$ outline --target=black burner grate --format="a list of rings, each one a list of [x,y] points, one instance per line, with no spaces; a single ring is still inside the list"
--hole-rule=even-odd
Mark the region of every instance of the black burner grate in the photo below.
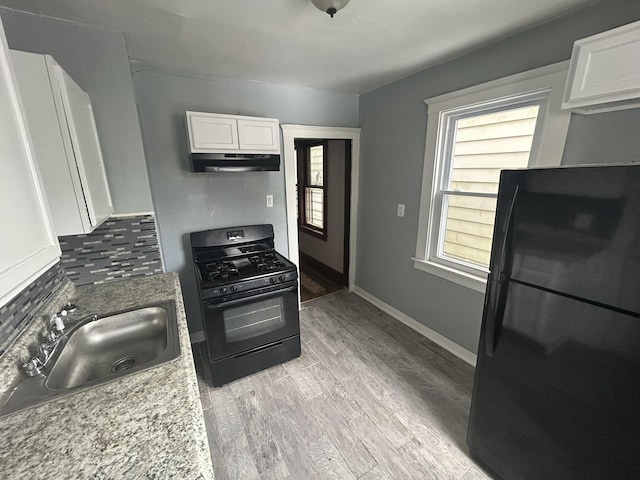
[[[239,277],[239,271],[237,267],[234,263],[227,261],[220,260],[216,262],[208,263],[205,267],[209,281],[222,280]]]
[[[265,272],[277,270],[284,268],[285,266],[282,262],[277,259],[275,253],[271,252],[267,252],[249,256],[249,259],[259,272]]]

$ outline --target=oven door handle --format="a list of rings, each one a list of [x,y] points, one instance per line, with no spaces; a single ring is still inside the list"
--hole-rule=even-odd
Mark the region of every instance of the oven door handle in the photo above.
[[[233,300],[227,301],[223,301],[219,302],[212,300],[205,301],[205,307],[210,309],[214,309],[231,306],[239,303],[258,300],[267,297],[276,295],[281,294],[285,292],[297,291],[298,287],[296,284],[288,288],[276,289],[262,293],[254,295],[248,295],[244,297]]]

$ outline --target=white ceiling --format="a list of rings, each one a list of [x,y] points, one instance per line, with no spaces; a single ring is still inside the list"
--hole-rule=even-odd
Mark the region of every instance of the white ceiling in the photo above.
[[[363,93],[464,53],[477,47],[596,2],[595,0],[353,0],[333,18],[315,8],[308,0],[0,0],[0,4],[13,8],[115,29],[126,35],[130,58],[159,67],[290,85],[296,85],[347,93]]]

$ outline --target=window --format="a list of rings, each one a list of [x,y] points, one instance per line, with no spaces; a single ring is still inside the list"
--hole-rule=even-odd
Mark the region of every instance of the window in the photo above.
[[[484,291],[489,263],[500,171],[506,169],[560,165],[570,115],[559,110],[566,74],[565,64],[558,64],[428,100],[428,123],[418,242],[414,266],[419,269],[480,291]]]
[[[298,214],[299,226],[314,235],[326,239],[326,188],[325,183],[326,161],[326,142],[300,142],[296,147],[298,162],[298,181],[302,195],[298,195]]]

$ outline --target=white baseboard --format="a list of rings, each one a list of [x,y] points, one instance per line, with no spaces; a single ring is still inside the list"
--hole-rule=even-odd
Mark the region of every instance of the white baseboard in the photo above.
[[[356,285],[354,285],[351,291],[373,304],[413,330],[427,338],[471,365],[475,367],[477,359],[476,354],[459,345],[448,338],[440,334],[388,304]]]
[[[202,330],[201,330],[196,332],[190,333],[190,343],[193,344],[203,342],[205,341],[204,331]]]

